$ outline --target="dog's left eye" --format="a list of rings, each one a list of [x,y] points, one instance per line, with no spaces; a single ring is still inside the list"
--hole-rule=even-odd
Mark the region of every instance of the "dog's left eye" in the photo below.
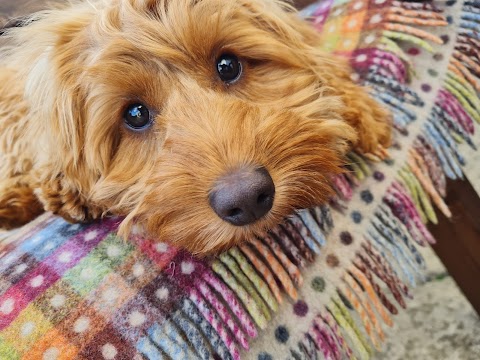
[[[134,130],[143,130],[147,128],[151,125],[151,120],[150,113],[147,107],[140,103],[136,103],[128,106],[124,114],[124,120],[127,126]]]
[[[240,78],[242,71],[242,66],[239,60],[235,55],[231,54],[223,54],[217,59],[216,68],[217,66],[217,71],[221,80],[227,83],[232,83],[236,81]]]

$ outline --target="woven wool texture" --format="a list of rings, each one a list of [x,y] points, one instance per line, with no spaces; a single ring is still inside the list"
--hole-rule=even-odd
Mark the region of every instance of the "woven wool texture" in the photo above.
[[[424,224],[437,221],[435,210],[452,216],[443,201],[446,191],[446,178],[462,178],[469,148],[480,142],[474,131],[480,119],[480,58],[480,1],[404,2],[385,0],[325,0],[309,7],[301,13],[319,31],[324,49],[350,59],[356,80],[370,87],[373,95],[394,113],[395,142],[386,161],[350,153],[347,173],[334,179],[337,195],[328,206],[300,211],[287,219],[263,239],[229,250],[213,262],[201,261],[180,250],[135,234],[126,243],[115,235],[119,220],[114,218],[90,225],[72,225],[47,213],[22,229],[7,234],[0,258],[0,359],[289,359],[367,359],[382,345],[386,328],[392,326],[395,314],[407,305],[426,265],[418,248],[435,242]]]

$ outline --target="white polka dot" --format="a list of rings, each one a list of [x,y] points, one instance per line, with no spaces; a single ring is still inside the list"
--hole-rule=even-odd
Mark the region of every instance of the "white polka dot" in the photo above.
[[[2,263],[3,261],[4,265],[10,265],[15,259],[13,254],[10,254],[6,255],[6,256],[2,258]]]
[[[135,263],[132,269],[132,272],[135,277],[139,277],[143,275],[145,271],[145,269],[143,265],[139,263]]]
[[[117,257],[122,253],[121,249],[117,246],[115,245],[111,245],[109,246],[108,247],[106,251],[108,256],[108,257],[112,258]]]
[[[72,230],[76,230],[81,226],[78,224],[73,224],[71,225],[70,225],[69,229]]]
[[[157,289],[155,293],[156,297],[161,300],[165,300],[167,299],[169,295],[169,291],[168,288],[164,287],[160,287],[162,288]]]
[[[315,24],[319,24],[319,23],[323,22],[324,18],[324,17],[325,16],[321,15],[317,17],[316,17],[314,21]]]
[[[96,237],[98,233],[96,230],[92,230],[85,234],[84,239],[84,241],[88,242],[94,240]]]
[[[349,29],[350,28],[354,28],[357,24],[357,20],[355,19],[353,19],[349,21],[347,25]]]
[[[90,268],[86,268],[81,271],[80,276],[83,279],[89,279],[93,278],[94,274],[94,270]]]
[[[18,275],[19,274],[23,273],[27,268],[28,266],[26,264],[22,263],[23,264],[20,264],[15,267],[14,274]]]
[[[108,344],[103,345],[102,350],[101,350],[103,358],[107,360],[111,360],[114,359],[117,354],[117,350],[113,344],[107,343]]]
[[[343,45],[344,47],[348,47],[352,45],[352,40],[348,39],[344,41],[343,40]]]
[[[35,323],[33,322],[27,322],[22,325],[20,332],[21,337],[28,337],[33,331],[35,327]]]
[[[48,242],[48,243],[44,245],[43,250],[46,251],[52,250],[55,246],[56,245],[52,242]]]
[[[63,251],[58,257],[58,261],[63,262],[61,263],[66,263],[70,262],[70,261],[72,257],[72,253],[69,251]]]
[[[15,302],[13,298],[9,298],[5,300],[0,307],[0,312],[6,315],[10,314],[13,310],[14,308]]]
[[[382,16],[380,14],[376,14],[371,17],[370,22],[371,23],[373,24],[378,23],[382,20]]]
[[[375,4],[382,4],[387,0],[375,0]]]
[[[164,253],[167,251],[168,251],[169,246],[165,243],[160,242],[155,244],[155,249],[157,252]]]
[[[336,29],[335,25],[331,25],[329,26],[327,31],[330,33],[333,33]]]
[[[357,73],[352,73],[350,76],[351,80],[355,82],[357,82],[360,78],[359,74]]]
[[[44,277],[41,275],[37,275],[37,276],[33,278],[30,282],[30,286],[34,288],[36,288],[42,285],[44,281]]]
[[[118,298],[119,294],[116,288],[108,288],[102,292],[102,299],[105,301],[109,301],[107,302],[113,301]]]
[[[50,303],[54,308],[58,308],[64,305],[66,301],[66,297],[64,295],[60,294],[56,294],[51,298]]]
[[[353,5],[353,9],[355,10],[359,10],[363,7],[363,3],[359,1],[357,2]]]
[[[132,235],[139,235],[143,233],[143,227],[137,224],[132,226],[132,230],[131,231]]]
[[[56,360],[60,352],[57,348],[52,348],[54,347],[47,349],[43,354],[43,360]]]
[[[133,311],[129,316],[129,324],[134,327],[140,326],[141,325],[145,322],[146,318],[144,314],[138,311]]]
[[[90,324],[90,322],[89,318],[85,317],[80,317],[75,321],[73,329],[76,333],[81,333],[85,331],[89,328]]]
[[[181,270],[183,274],[187,274],[188,275],[192,273],[195,269],[195,268],[194,264],[190,262],[185,262],[185,261],[181,263]]]
[[[36,237],[32,238],[31,242],[35,244],[37,244],[41,242],[41,241],[45,239],[41,236],[34,236]]]
[[[362,54],[358,55],[355,59],[356,62],[363,62],[367,60],[367,56],[365,54]]]
[[[370,44],[375,41],[376,37],[373,35],[369,35],[365,38],[364,42],[367,44]]]
[[[340,9],[336,9],[333,13],[333,16],[339,16],[343,11],[343,9],[342,8],[338,8]]]

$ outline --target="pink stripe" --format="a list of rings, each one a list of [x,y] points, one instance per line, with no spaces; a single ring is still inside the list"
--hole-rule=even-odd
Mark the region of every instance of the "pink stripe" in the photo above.
[[[249,345],[245,335],[241,329],[237,325],[235,319],[231,317],[229,313],[222,303],[216,297],[208,286],[202,281],[196,283],[197,288],[208,302],[213,306],[222,319],[227,325],[243,348],[247,350],[249,349]]]
[[[325,338],[322,331],[314,324],[311,329],[310,333],[314,335],[314,339],[323,355],[326,360],[332,360],[334,359],[334,355],[327,340]]]
[[[344,174],[335,175],[332,179],[335,186],[345,200],[351,200],[353,193],[352,189],[350,185],[346,179],[343,175]]]
[[[242,325],[247,334],[252,337],[256,337],[257,333],[255,326],[249,316],[244,310],[242,306],[237,299],[236,295],[221,281],[208,270],[203,275],[203,279],[215,289],[223,298],[230,307],[232,311],[237,317]]]
[[[212,312],[208,307],[205,302],[201,296],[195,288],[190,288],[190,299],[197,307],[204,317],[212,326],[217,332],[220,337],[223,341],[230,352],[232,356],[235,360],[240,360],[240,353],[233,340],[228,333],[227,329],[219,322],[217,317]]]
[[[399,83],[404,83],[406,82],[406,78],[401,69],[398,69],[395,63],[393,63],[388,60],[381,58],[374,58],[372,62],[380,66],[380,68],[386,69],[389,72],[390,76],[394,77]]]
[[[407,72],[406,67],[403,61],[396,55],[389,52],[383,51],[378,49],[374,52],[377,57],[389,62],[399,73],[399,76],[401,80],[401,82],[406,82],[407,76]]]
[[[322,318],[318,315],[317,316],[314,320],[314,324],[318,327],[318,330],[320,330],[323,337],[328,344],[333,353],[334,358],[340,360],[342,356],[341,354],[341,350],[340,350],[336,341],[329,328],[325,323]]]
[[[354,357],[353,352],[346,341],[337,324],[336,319],[335,321],[333,317],[328,311],[321,315],[320,316],[328,326],[332,332],[333,335],[337,341],[338,344],[342,347],[343,351],[348,358],[349,359],[355,358]]]
[[[394,189],[398,192],[396,193],[400,198],[401,202],[402,200],[407,210],[410,214],[412,220],[417,228],[421,233],[427,241],[427,242],[431,244],[435,244],[437,242],[434,238],[423,223],[415,205],[406,191],[398,182],[394,181],[393,184]]]
[[[470,134],[473,134],[475,129],[473,120],[469,114],[465,111],[463,107],[453,95],[449,92],[443,89],[441,89],[438,94],[437,104],[447,111],[447,113],[459,122],[462,127],[466,131]]]

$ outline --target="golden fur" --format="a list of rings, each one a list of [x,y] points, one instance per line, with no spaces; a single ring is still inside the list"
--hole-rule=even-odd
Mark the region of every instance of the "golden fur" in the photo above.
[[[198,254],[212,253],[262,233],[294,210],[322,203],[331,195],[329,177],[342,171],[343,156],[351,145],[366,154],[390,143],[389,115],[350,79],[348,69],[338,59],[317,50],[315,31],[286,4],[276,0],[90,0],[71,3],[66,7],[36,14],[23,27],[10,30],[1,38],[0,77],[0,227],[9,228],[26,223],[45,210],[59,214],[69,221],[79,222],[111,214],[126,216],[120,228],[121,235],[128,235],[133,223],[141,224],[153,238],[173,243]],[[216,179],[236,167],[267,167],[275,184],[276,191],[273,207],[269,214],[252,225],[234,226],[220,219],[209,206],[207,197]],[[155,111],[155,124],[147,131],[138,134],[127,129],[122,119],[124,108],[134,101],[141,101]],[[236,54],[243,62],[243,75],[237,83],[226,86],[216,75],[215,60],[224,51]]]

